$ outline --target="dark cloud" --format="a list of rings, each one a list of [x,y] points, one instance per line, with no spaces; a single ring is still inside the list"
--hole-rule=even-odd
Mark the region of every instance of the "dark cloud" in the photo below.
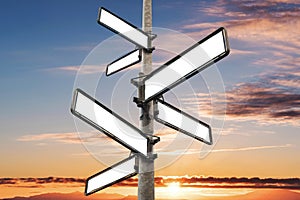
[[[115,199],[113,200],[137,199],[135,198],[129,198],[132,196],[126,196],[118,194],[102,193],[97,193],[90,196],[85,196],[83,192],[74,192],[72,193],[51,193],[39,194],[28,197],[18,197],[3,199],[4,200],[55,200],[80,200],[84,199],[91,200],[96,200],[111,199],[109,200]]]
[[[287,178],[283,179],[267,178],[260,178],[256,177],[252,178],[248,178],[244,177],[240,178],[234,177],[227,178],[209,177],[193,176],[189,177],[185,176],[181,177],[155,177],[155,185],[158,187],[164,187],[171,183],[175,182],[179,182],[183,187],[202,187],[225,188],[271,188],[294,189],[300,189],[300,178]],[[48,178],[0,178],[0,184],[9,187],[25,187],[29,188],[42,187],[44,184],[55,183],[59,184],[64,183],[72,183],[79,184],[84,187],[85,179],[77,178],[46,177]],[[138,183],[138,178],[132,178],[114,185],[116,187],[137,187]],[[28,183],[32,183],[29,186]]]
[[[277,1],[272,0],[264,1],[242,0],[218,0],[217,2],[213,2],[214,6],[209,7],[201,6],[200,11],[204,12],[208,15],[219,17],[225,16],[228,17],[232,17],[241,19],[245,18],[254,17],[266,17],[266,16],[275,18],[279,18],[285,16],[290,16],[294,17],[296,16],[300,16],[300,6],[299,2],[295,1]]]
[[[175,182],[179,182],[182,187],[186,187],[219,188],[270,188],[293,189],[300,189],[300,178],[290,178],[282,179],[266,178],[262,179],[257,177],[251,178],[246,178],[244,177],[240,178],[234,177],[228,178],[206,177],[193,176],[191,177],[155,177],[155,185],[158,187],[164,187],[171,183]],[[135,187],[138,185],[138,178],[132,178],[117,184],[116,186],[120,186]]]
[[[288,72],[281,72],[253,77],[245,82],[237,84],[232,88],[226,90],[226,98],[222,98],[222,93],[219,98],[218,93],[213,97],[214,104],[226,105],[226,113],[227,119],[243,121],[256,121],[263,124],[271,123],[276,124],[287,123],[298,126],[300,123],[300,70]],[[194,106],[201,106],[201,112],[211,116],[212,112],[212,97],[204,93],[197,93],[197,99],[187,97],[183,99],[184,104],[187,105],[193,109],[198,109]],[[224,110],[214,107],[215,112],[212,114],[220,115],[224,114]]]
[[[292,189],[300,189],[300,179],[298,178],[277,179],[269,178],[262,179],[257,177],[251,178],[239,178],[235,177],[227,178],[205,177],[199,177],[196,176],[192,177],[188,177],[162,178],[160,181],[160,186],[165,186],[169,183],[176,182],[180,182],[181,186],[190,187],[195,187],[226,188],[271,188]]]
[[[298,178],[275,179],[273,178],[261,178],[257,177],[249,178],[243,177],[239,178],[235,177],[226,178],[228,177],[223,178],[213,177],[199,177],[195,176],[193,177],[182,177],[181,180],[182,183],[194,184],[197,183],[204,183],[225,184],[223,183],[232,184],[236,184],[240,183],[249,184],[279,184],[294,185],[300,187],[300,179]],[[171,182],[175,180],[177,178],[173,179],[169,179],[165,179]]]
[[[285,72],[269,74],[270,75],[260,75],[244,83],[237,84],[232,88],[226,90],[226,98],[219,97],[216,94],[213,98],[215,104],[226,105],[226,115],[229,119],[243,121],[253,120],[262,123],[289,123],[295,125],[299,125],[300,121],[300,72],[296,71],[289,73]],[[188,97],[183,99],[184,103],[190,106],[197,105],[201,106],[201,112],[205,112],[210,116],[212,113],[211,97],[204,93],[197,93],[197,99]],[[213,109],[215,110],[214,114],[222,115],[225,111],[216,107]]]
[[[253,117],[264,120],[264,121],[269,120],[273,121],[275,119],[285,120],[281,122],[286,122],[287,120],[294,123],[300,119],[300,85],[298,85],[300,78],[299,76],[292,75],[288,74],[276,74],[278,75],[264,76],[260,77],[257,81],[239,84],[234,88],[226,93],[227,97],[227,112],[226,114],[232,117],[253,118]]]
[[[0,178],[0,185],[7,185],[12,184],[16,185],[23,184],[41,184],[58,183],[78,183],[84,185],[85,181],[85,179],[77,178],[69,178],[55,177],[51,177],[35,178],[30,177],[26,178]]]
[[[0,180],[0,184],[15,184],[16,182],[17,181],[13,178],[1,178]]]

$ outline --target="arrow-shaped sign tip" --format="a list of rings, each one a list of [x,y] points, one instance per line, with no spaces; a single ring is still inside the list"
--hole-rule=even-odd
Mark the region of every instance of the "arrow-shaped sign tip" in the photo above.
[[[157,109],[157,113],[155,116],[155,120],[169,127],[179,131],[209,145],[213,145],[212,132],[211,127],[207,124],[199,120],[168,103],[160,99],[157,99],[155,105],[156,105],[155,109]]]

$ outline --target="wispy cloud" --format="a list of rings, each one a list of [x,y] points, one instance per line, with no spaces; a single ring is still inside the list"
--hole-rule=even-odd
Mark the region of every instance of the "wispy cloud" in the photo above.
[[[261,146],[257,146],[247,147],[237,148],[223,149],[219,149],[211,150],[211,152],[232,152],[249,151],[257,150],[274,149],[283,148],[287,148],[293,146],[290,144],[287,144],[283,145],[277,145]]]
[[[245,83],[237,84],[226,92],[227,100],[219,98],[215,95],[213,100],[210,96],[203,93],[199,93],[197,99],[186,97],[183,104],[189,105],[191,109],[198,109],[197,106],[201,106],[201,112],[205,111],[209,115],[224,114],[221,110],[216,113],[212,113],[212,100],[220,104],[227,105],[226,113],[227,119],[244,121],[247,120],[253,120],[259,123],[282,123],[299,124],[300,112],[299,108],[300,102],[300,55],[299,51],[300,47],[300,39],[299,35],[300,25],[300,2],[291,0],[277,0],[259,1],[243,0],[245,1],[231,0],[227,1],[221,0],[210,4],[206,2],[204,3],[199,2],[199,13],[215,17],[212,22],[203,21],[199,22],[196,17],[193,23],[186,24],[183,28],[185,32],[193,36],[198,37],[204,32],[208,32],[221,26],[227,27],[229,37],[233,44],[232,49],[232,55],[244,56],[251,57],[252,63],[246,62],[246,65],[252,64],[257,69],[261,69],[264,73],[256,74],[254,78],[249,75],[250,80],[245,80]]]
[[[75,74],[79,72],[81,74],[93,74],[101,72],[105,72],[106,68],[106,66],[104,66],[98,65],[100,66],[94,65],[76,65],[72,66],[64,66],[49,68],[46,69],[46,71],[53,72],[59,72],[70,73]]]
[[[167,151],[159,153],[159,155],[186,155],[199,154],[201,150],[201,153],[215,153],[234,152],[253,151],[265,150],[274,149],[278,149],[289,148],[293,146],[290,144],[285,144],[283,145],[273,145],[257,146],[253,146],[237,148],[231,148],[217,149],[207,150],[191,149],[182,149],[178,148],[173,150],[174,151]]]
[[[79,178],[72,178],[54,177],[49,177],[37,178],[29,177],[27,178],[0,178],[0,185],[20,185],[25,184],[23,185],[36,184],[43,184],[56,183],[60,184],[71,183],[79,183],[83,185],[83,184],[85,181],[85,179]]]
[[[81,133],[75,132],[55,133],[49,133],[33,134],[23,135],[18,138],[17,137],[17,141],[26,142],[39,142],[38,144],[40,144],[40,142],[44,142],[43,144],[47,144],[48,142],[61,143],[69,144],[86,143],[92,143],[99,140],[100,139],[106,139],[106,136],[95,131],[91,131],[93,132],[85,132],[87,133],[79,132]]]
[[[127,156],[130,152],[125,148],[124,148],[119,144],[115,141],[104,134],[96,130],[88,132],[79,132],[47,133],[33,134],[23,135],[15,139],[20,142],[31,142],[39,146],[44,146],[56,144],[66,144],[73,145],[82,144],[86,147],[88,151],[83,153],[75,153],[71,156],[92,156],[90,155],[105,157],[118,157]]]
[[[88,44],[82,44],[80,45],[66,46],[57,47],[53,50],[62,51],[81,51],[88,52],[92,50],[97,44],[98,43],[92,43]]]
[[[300,77],[292,74],[286,73],[279,73],[275,74],[269,75],[264,75],[260,77],[259,81],[251,83],[242,83],[236,88],[230,91],[228,95],[228,108],[227,113],[232,116],[241,115],[245,114],[247,116],[263,116],[263,118],[268,118],[272,119],[277,118],[284,120],[295,121],[300,118],[300,112],[299,108],[300,102],[300,89],[298,84]]]
[[[190,34],[195,37],[200,33],[194,31],[197,30],[203,31],[203,29],[208,29],[210,31],[224,25],[228,31],[228,34],[231,39],[236,39],[241,40],[248,43],[256,44],[260,46],[265,45],[270,45],[278,48],[277,43],[285,44],[281,47],[288,46],[293,46],[299,48],[300,45],[298,32],[295,30],[299,30],[300,26],[300,15],[296,21],[293,17],[283,17],[283,19],[279,19],[275,20],[268,18],[254,18],[242,20],[237,20],[237,19],[212,23],[198,23],[186,25],[184,27],[189,34],[188,30],[193,30]]]
[[[214,99],[215,102],[226,104],[226,113],[227,119],[243,121],[248,120],[253,120],[259,123],[273,123],[278,124],[282,123],[299,124],[300,114],[300,76],[297,74],[283,72],[279,73],[267,74],[262,74],[251,81],[244,83],[239,83],[233,88],[226,91],[226,100],[220,98]],[[212,115],[211,98],[208,94],[198,93],[197,95],[197,99],[188,97],[184,98],[183,99],[184,104],[196,107],[201,104],[201,112],[204,112],[209,115]],[[223,112],[217,110],[214,114],[223,114]]]
[[[257,52],[248,50],[234,49],[229,50],[231,51],[231,55],[250,55],[257,54]]]
[[[36,141],[40,142],[43,141],[49,141],[63,143],[69,143],[73,144],[76,143],[80,143],[81,141],[77,133],[73,132],[68,132],[70,133],[46,133],[38,134],[22,135],[21,137],[17,138],[17,141],[25,142]]]
[[[214,16],[214,22],[199,22],[196,17],[194,22],[183,26],[183,30],[190,35],[198,38],[202,36],[204,31],[207,33],[221,26],[226,27],[230,40],[239,41],[243,43],[248,47],[247,52],[251,49],[261,55],[254,64],[258,64],[262,67],[270,69],[270,68],[299,69],[299,59],[300,39],[299,35],[300,25],[300,3],[296,1],[271,0],[267,1],[253,1],[247,0],[243,1],[231,0],[228,1],[221,0],[204,5],[200,3],[199,8],[199,12],[204,13],[209,16]]]
[[[202,5],[199,9],[199,11],[203,12],[208,15],[213,16],[220,17],[224,16],[237,18],[238,17],[241,19],[245,18],[254,17],[270,17],[293,16],[299,16],[299,13],[296,12],[299,11],[299,7],[300,3],[296,0],[269,0],[263,1],[241,0],[243,1],[237,0],[220,0],[212,2],[212,6],[205,6]]]

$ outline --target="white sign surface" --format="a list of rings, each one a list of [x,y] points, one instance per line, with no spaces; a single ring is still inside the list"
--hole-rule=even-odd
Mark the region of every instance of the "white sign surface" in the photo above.
[[[155,117],[156,121],[157,121],[163,124],[188,135],[207,144],[212,144],[212,135],[210,126],[207,124],[198,120],[190,115],[176,108],[170,104],[167,103],[158,99],[157,101],[156,99],[156,104],[158,113]]]
[[[137,170],[135,168],[137,156],[132,156],[128,158],[92,176],[88,178],[86,182],[85,193],[87,195],[89,195],[105,188],[129,178],[136,175],[137,174]]]
[[[91,97],[80,89],[76,89],[74,93],[73,101],[71,110],[74,115],[101,131],[116,141],[133,151],[138,152],[146,156],[147,156],[150,143],[148,138],[137,128],[110,110],[102,104],[96,100]]]
[[[139,46],[146,49],[150,49],[149,42],[150,39],[148,35],[144,32],[128,22],[102,7],[99,10],[98,23],[104,26],[114,32],[121,35],[121,36]]]
[[[229,54],[229,49],[227,39],[226,32],[224,28],[220,28],[214,32],[188,49],[172,59],[159,68],[155,70],[151,73],[144,79],[145,91],[145,102],[151,100],[155,98],[182,82],[204,69],[215,62],[216,62]]]
[[[141,61],[141,58],[140,51],[141,50],[137,49],[125,55],[120,58],[109,64],[108,65],[106,71],[106,75],[108,76],[115,73],[119,71],[135,64]]]

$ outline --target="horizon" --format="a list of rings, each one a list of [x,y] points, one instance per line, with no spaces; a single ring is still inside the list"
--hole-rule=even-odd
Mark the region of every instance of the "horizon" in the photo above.
[[[177,177],[171,176],[173,177],[155,177],[156,198],[160,199],[161,198],[172,199],[180,197],[186,197],[190,199],[202,199],[208,197],[213,198],[228,197],[237,198],[246,195],[252,196],[257,194],[259,198],[265,198],[263,191],[267,192],[269,194],[279,193],[293,195],[300,197],[300,178],[282,179],[277,179],[267,178],[261,179],[257,177],[250,178],[234,177],[227,178],[203,177],[188,177],[190,176]],[[66,178],[58,177],[36,178],[0,178],[0,189],[6,189],[4,193],[2,193],[2,198],[9,199],[13,199],[19,196],[31,198],[32,197],[52,195],[65,195],[64,199],[68,197],[71,199],[76,195],[80,194],[81,198],[94,198],[96,199],[104,195],[109,199],[115,197],[118,199],[128,196],[136,197],[138,177],[135,176],[96,193],[85,197],[83,193],[86,179],[84,178]]]

